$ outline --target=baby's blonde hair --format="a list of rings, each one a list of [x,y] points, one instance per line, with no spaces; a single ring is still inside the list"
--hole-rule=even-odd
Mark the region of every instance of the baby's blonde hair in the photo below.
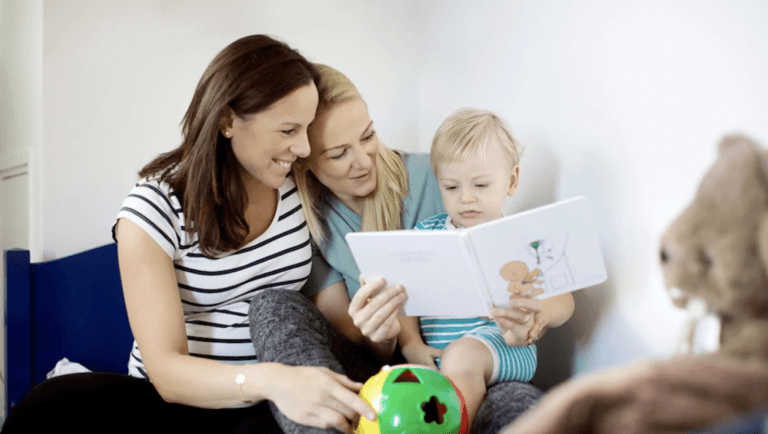
[[[437,177],[440,164],[466,160],[471,155],[480,154],[484,160],[490,154],[500,153],[508,157],[512,169],[518,165],[522,148],[514,137],[508,124],[501,118],[490,111],[473,108],[461,108],[450,115],[443,121],[434,136],[430,152],[430,166]]]

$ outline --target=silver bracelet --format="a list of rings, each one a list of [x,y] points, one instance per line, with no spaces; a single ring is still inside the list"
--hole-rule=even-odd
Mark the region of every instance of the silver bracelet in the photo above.
[[[248,404],[253,402],[252,401],[246,398],[243,392],[243,391],[242,387],[245,382],[246,378],[244,374],[244,373],[241,372],[236,376],[235,381],[238,386],[239,393],[243,402]]]

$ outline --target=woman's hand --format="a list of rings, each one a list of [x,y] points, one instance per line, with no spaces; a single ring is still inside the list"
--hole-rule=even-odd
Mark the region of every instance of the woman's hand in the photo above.
[[[617,433],[682,433],[719,423],[728,418],[764,407],[768,402],[768,363],[755,361],[746,361],[715,356],[678,357],[663,361],[643,362],[593,374],[565,383],[550,391],[530,410],[505,429],[502,434],[523,432],[532,434],[562,432]]]
[[[415,343],[410,345],[401,347],[401,351],[404,357],[409,363],[414,364],[425,365],[434,369],[438,369],[434,359],[442,356],[443,350],[441,349],[435,348],[422,343]]]
[[[400,324],[397,318],[400,314],[401,308],[407,297],[405,290],[402,285],[397,284],[385,288],[386,281],[382,278],[377,278],[368,283],[360,276],[361,286],[349,304],[348,313],[354,324],[367,339],[378,344],[394,342],[400,330]]]
[[[534,341],[546,323],[542,315],[542,301],[518,295],[512,295],[510,298],[510,308],[498,307],[492,308],[490,312],[493,319],[494,319],[501,330],[506,344],[510,346],[523,346],[528,345]]]
[[[362,384],[351,380],[345,376],[334,372],[324,367],[290,366],[275,364],[276,374],[268,397],[285,416],[299,424],[326,429],[332,428],[344,433],[351,433],[360,415],[374,421],[377,413],[357,395]]]

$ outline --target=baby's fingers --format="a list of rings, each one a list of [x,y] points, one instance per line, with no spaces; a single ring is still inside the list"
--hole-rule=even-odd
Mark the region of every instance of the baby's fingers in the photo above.
[[[502,331],[511,330],[512,330],[520,326],[516,321],[513,321],[506,318],[500,317],[494,317],[494,319]]]
[[[511,309],[516,310],[528,312],[540,312],[542,308],[542,304],[541,300],[535,298],[531,298],[532,296],[524,295],[526,296],[511,295],[509,299]],[[537,295],[536,290],[531,294]],[[541,291],[540,289],[537,291]]]
[[[444,350],[442,349],[432,347],[428,347],[430,348],[430,353],[432,357],[442,357]]]
[[[544,327],[543,321],[540,315],[535,315],[534,317],[533,324],[531,328],[528,333],[528,337],[527,342],[529,345],[536,341],[539,335]]]
[[[527,294],[525,294],[526,297],[531,298],[532,298],[543,293],[545,291],[544,290],[540,288],[536,288]],[[537,283],[542,283],[541,281],[537,281]]]
[[[500,307],[492,308],[490,312],[494,320],[498,322],[503,321],[506,323],[511,321],[521,325],[524,324],[531,319],[532,313],[530,312],[524,312],[519,309],[506,308]],[[507,328],[512,328],[512,326],[507,326]]]

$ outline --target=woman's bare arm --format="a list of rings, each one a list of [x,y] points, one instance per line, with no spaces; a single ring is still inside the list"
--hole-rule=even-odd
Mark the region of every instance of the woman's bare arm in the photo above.
[[[264,389],[270,387],[267,383],[273,376],[266,372],[273,368],[267,364],[238,366],[190,356],[188,352],[186,331],[175,272],[171,259],[144,230],[130,220],[120,219],[116,229],[119,263],[123,289],[130,326],[142,354],[142,360],[154,385],[163,399],[169,402],[191,405],[206,408],[221,408],[243,403],[235,379],[238,374],[244,373],[247,380],[242,390],[251,401],[257,402],[266,399]]]
[[[118,223],[117,231],[119,263],[127,311],[131,328],[142,354],[142,359],[152,383],[165,401],[204,408],[222,408],[242,404],[243,400],[235,380],[238,374],[244,374],[246,380],[242,387],[242,394],[248,401],[257,402],[267,399],[274,402],[285,415],[298,423],[324,428],[335,428],[343,432],[351,432],[351,422],[360,414],[368,414],[372,409],[356,395],[361,385],[325,368],[281,365],[277,363],[263,363],[235,365],[189,356],[182,308],[172,261],[156,242],[137,225],[129,220],[121,219]]]

